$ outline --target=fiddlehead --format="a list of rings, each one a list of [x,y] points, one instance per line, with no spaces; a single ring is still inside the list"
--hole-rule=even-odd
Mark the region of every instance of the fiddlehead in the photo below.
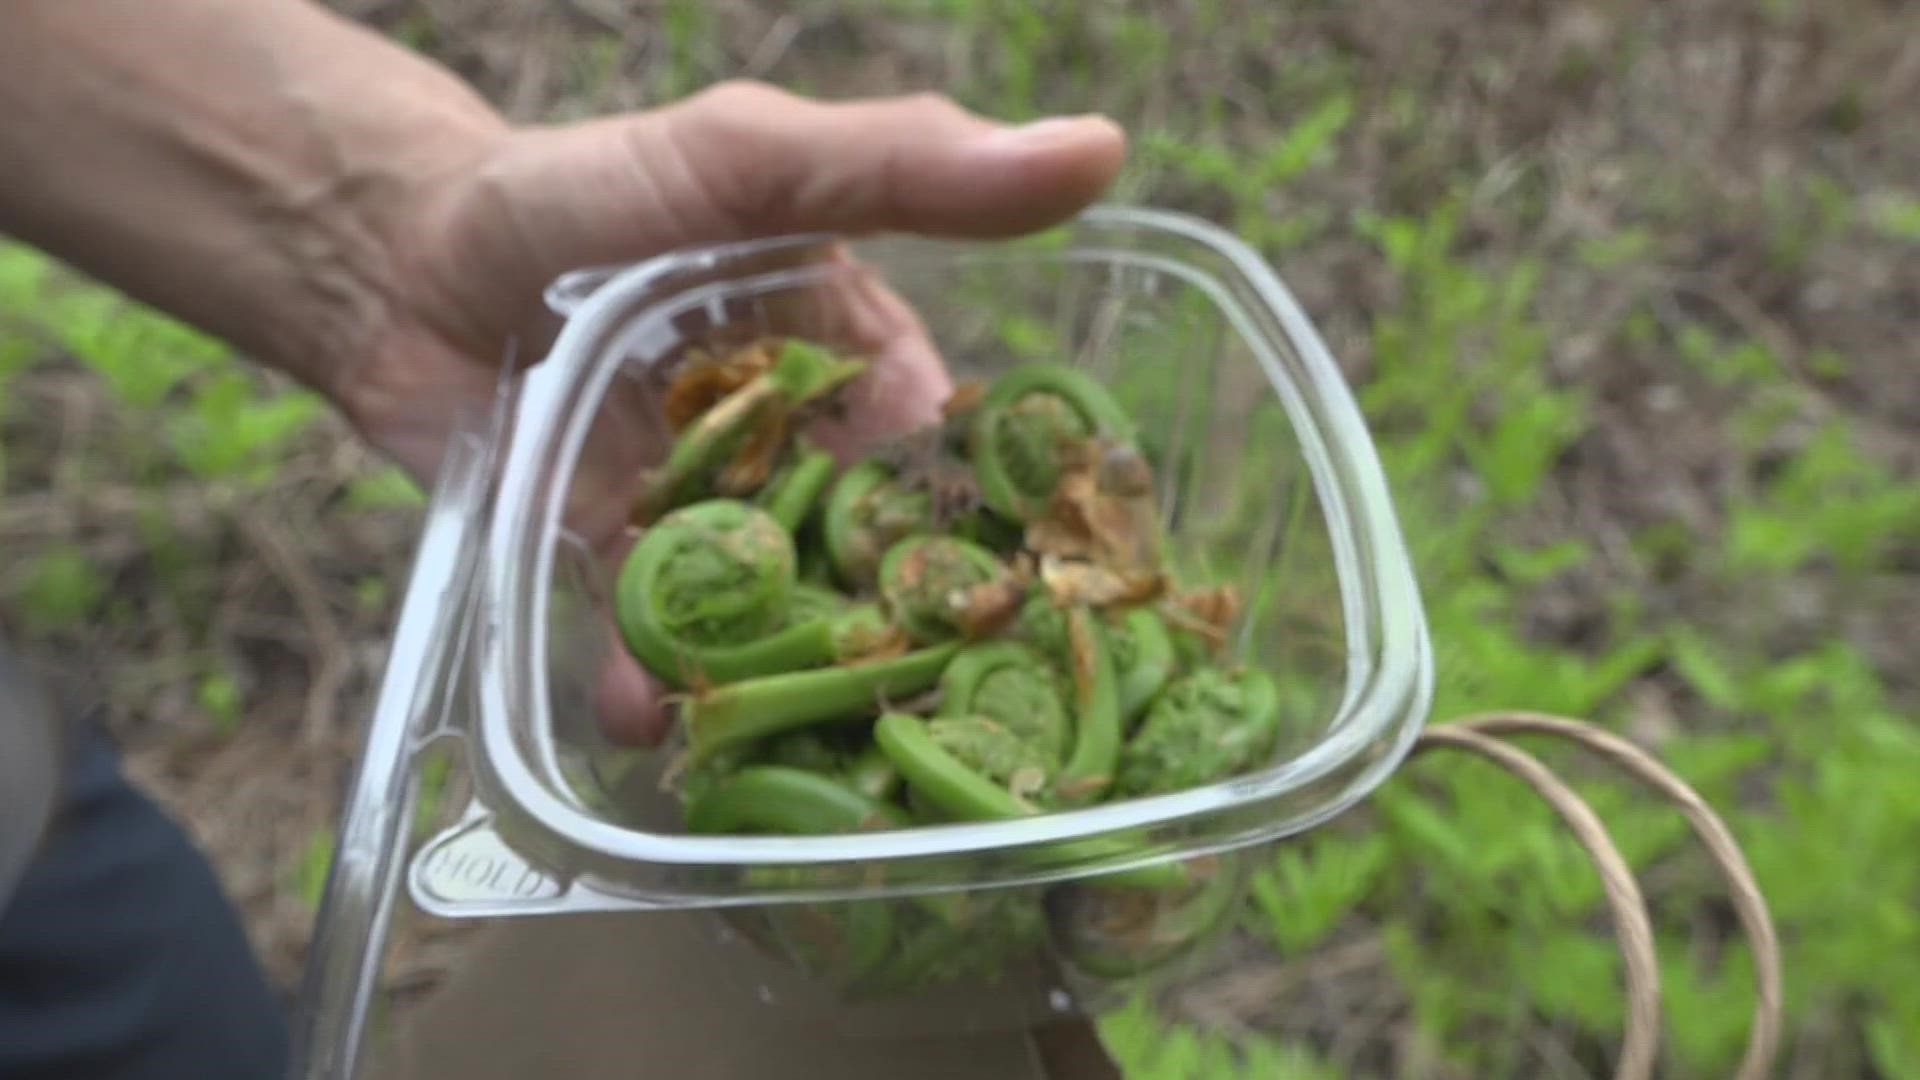
[[[1008,567],[990,550],[975,543],[952,536],[916,535],[897,542],[884,554],[880,569],[880,590],[889,615],[918,642],[931,643],[958,637],[972,639],[987,635],[1014,616],[1021,594]]]
[[[1248,770],[1270,753],[1278,733],[1279,711],[1277,689],[1269,676],[1256,669],[1226,670],[1204,666],[1171,682],[1152,703],[1139,729],[1121,752],[1115,794],[1132,797],[1202,786]]]
[[[963,768],[1038,808],[1045,808],[1051,800],[1047,789],[1059,767],[1058,758],[1049,754],[999,721],[983,716],[939,716],[927,722],[926,731],[931,740]]]
[[[1018,739],[1030,744],[1054,771],[1072,744],[1074,722],[1059,672],[1040,651],[1014,641],[996,640],[968,647],[957,655],[941,677],[939,715],[946,718],[981,717],[999,724]]]
[[[1168,681],[1178,666],[1175,646],[1161,618],[1149,609],[1137,608],[1127,612],[1114,621],[1108,638],[1119,680],[1120,709],[1123,722],[1129,724],[1137,720]]]
[[[910,535],[930,531],[933,525],[933,503],[927,492],[912,490],[899,483],[895,472],[879,460],[865,460],[851,467],[834,483],[823,512],[822,531],[836,576],[854,590],[873,586],[883,554],[898,541]]]
[[[1120,750],[1121,724],[1118,682],[1105,627],[1088,609],[1077,608],[1067,611],[1067,656],[1075,713],[1075,738],[1072,753],[1061,771],[1057,789],[1063,801],[1076,804],[1097,798],[1111,785]]]
[[[755,762],[802,769],[833,778],[874,799],[891,799],[897,791],[899,778],[890,761],[862,734],[855,738],[852,731],[801,729],[767,740],[763,751],[753,756]]]
[[[768,512],[739,501],[716,498],[671,512],[643,535],[625,561],[616,586],[615,610],[624,641],[649,671],[674,687],[728,682],[882,652],[897,635],[876,606],[829,602],[821,591],[796,584],[796,555],[791,537]]]
[[[1014,369],[992,382],[974,413],[970,447],[982,498],[995,511],[1014,520],[1029,520],[1045,511],[1061,476],[1062,457],[1070,447],[1096,437],[1126,442],[1132,439],[1133,424],[1098,381],[1072,368],[1054,364],[1031,364]]]
[[[961,644],[950,642],[879,660],[758,677],[715,687],[696,694],[681,706],[680,719],[687,735],[691,757],[696,763],[726,749],[814,724],[872,716],[890,701],[904,699],[931,689]]]
[[[1033,592],[1022,604],[1009,631],[1011,637],[1028,645],[1050,659],[1064,663],[1067,654],[1068,640],[1066,611],[1043,592]]]
[[[954,755],[930,729],[929,722],[911,713],[887,712],[875,722],[874,740],[893,762],[905,783],[947,818],[960,821],[1009,820],[1032,816],[1042,811],[1034,802],[976,771]],[[1149,888],[1177,887],[1187,881],[1186,871],[1178,865],[1159,864],[1125,870],[1102,876],[1103,881]],[[1135,849],[1121,838],[1100,837],[1058,844],[1050,857],[1065,860],[1130,855]],[[1046,861],[1047,854],[1030,852],[1021,857]]]
[[[1025,601],[1014,623],[1012,634],[1042,655],[1057,659],[1067,674],[1074,734],[1071,752],[1056,781],[1062,802],[1073,805],[1101,797],[1111,786],[1131,705],[1136,708],[1160,689],[1174,665],[1171,646],[1148,612],[1136,610],[1116,619],[1099,616],[1086,607],[1061,608],[1041,593]]]
[[[724,679],[739,650],[770,635],[786,624],[794,589],[797,558],[791,536],[766,512],[732,500],[712,500],[676,510],[648,531],[624,562],[616,587],[616,614],[627,645],[652,673],[677,686],[697,677]]]
[[[949,534],[1000,551],[1011,551],[1020,543],[1020,525],[985,509],[968,449],[973,416],[970,405],[955,411],[955,401],[967,396],[962,390],[948,404],[949,413],[942,421],[887,441],[845,472],[833,486],[823,513],[823,535],[839,581],[859,591],[873,587],[883,555],[896,543],[914,534]]]
[[[1148,608],[1135,608],[1106,618],[1106,638],[1118,682],[1119,707],[1123,724],[1132,724],[1182,664],[1173,639],[1160,616]],[[1036,592],[1023,603],[1010,634],[1046,656],[1066,664],[1069,656],[1068,612],[1044,592]]]
[[[791,534],[797,534],[812,514],[834,476],[834,460],[828,452],[803,442],[796,446],[793,458],[774,474],[757,496],[758,503]]]
[[[860,792],[849,785],[809,769],[783,765],[750,765],[739,769],[687,801],[684,813],[688,830],[698,833],[781,833],[803,835],[906,827],[909,818],[895,806]]]
[[[633,510],[635,524],[650,524],[677,507],[716,495],[744,496],[764,484],[786,441],[794,416],[800,409],[833,393],[865,370],[864,362],[840,359],[816,345],[787,339],[770,366],[758,372],[702,412],[679,433],[664,463],[650,476]]]

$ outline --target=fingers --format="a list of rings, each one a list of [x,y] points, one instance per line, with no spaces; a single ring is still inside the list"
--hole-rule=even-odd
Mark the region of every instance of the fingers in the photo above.
[[[1007,236],[1043,227],[1069,216],[1099,196],[1120,168],[1125,138],[1115,124],[1101,117],[1053,118],[1022,127],[1006,127],[967,112],[943,97],[927,95],[837,103],[812,102],[757,83],[728,83],[636,123],[627,134],[637,159],[681,165],[662,174],[662,199],[669,205],[705,212],[696,218],[719,238],[765,232],[902,230],[946,235]]]
[[[754,84],[727,84],[663,109],[635,116],[520,132],[431,221],[434,279],[450,283],[464,313],[450,337],[486,341],[524,325],[526,305],[555,275],[585,266],[624,262],[680,247],[786,233],[896,231],[983,238],[1017,235],[1062,221],[1099,197],[1119,170],[1126,143],[1118,127],[1098,117],[1065,118],[1014,128],[976,116],[935,95],[823,104]],[[812,433],[845,462],[874,442],[936,420],[952,386],[935,347],[911,307],[876,278],[856,271],[836,278],[807,299],[801,322],[824,320],[817,338],[871,358],[872,368],[846,393],[845,410]],[[599,545],[612,541],[641,468],[661,452],[660,428],[647,402],[605,403],[568,502],[570,519]],[[608,738],[628,744],[656,744],[670,725],[660,685],[616,645],[596,685],[597,710]]]
[[[650,746],[659,745],[672,723],[664,706],[662,685],[644,670],[638,662],[619,645],[619,639],[616,632],[610,639],[614,645],[600,671],[594,693],[594,707],[603,733],[611,742],[621,745]]]
[[[825,337],[871,359],[867,372],[841,393],[842,410],[815,425],[808,434],[845,464],[877,443],[939,421],[942,407],[954,388],[948,371],[919,317],[901,297],[870,274],[858,271],[836,278],[818,299],[820,310],[833,314],[841,330]]]
[[[584,266],[623,262],[678,247],[784,233],[896,231],[983,238],[1016,235],[1058,223],[1097,199],[1113,180],[1124,158],[1125,136],[1111,121],[1097,117],[1057,118],[1018,128],[997,124],[933,95],[829,103],[811,100],[755,83],[728,83],[650,113],[521,133],[481,172],[454,216],[472,249],[468,261],[536,289],[558,273]]]

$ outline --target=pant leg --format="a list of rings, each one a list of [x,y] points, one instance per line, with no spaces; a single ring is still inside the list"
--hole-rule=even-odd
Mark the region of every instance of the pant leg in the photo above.
[[[283,1016],[230,903],[211,868],[183,832],[125,779],[105,737],[82,733],[68,761],[60,809],[41,851],[0,914],[0,1076],[12,1080],[183,1080],[280,1080],[286,1068],[287,1040]]]

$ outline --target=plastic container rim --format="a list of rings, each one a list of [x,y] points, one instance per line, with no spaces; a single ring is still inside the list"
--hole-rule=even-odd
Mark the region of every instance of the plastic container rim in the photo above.
[[[1335,799],[1276,824],[1254,840],[1298,831],[1333,816],[1369,794],[1398,766],[1424,721],[1432,693],[1431,650],[1419,593],[1373,441],[1331,354],[1289,289],[1253,248],[1208,222],[1177,212],[1102,204],[1084,211],[1070,224],[1159,234],[1192,243],[1225,260],[1277,321],[1309,382],[1300,388],[1224,282],[1201,270],[1147,260],[1205,290],[1249,345],[1292,419],[1321,504],[1336,557],[1349,637],[1347,689],[1325,736],[1296,755],[1245,775],[1182,791],[1012,821],[931,825],[902,830],[828,837],[679,835],[644,832],[605,822],[550,790],[518,749],[511,722],[517,703],[537,711],[536,732],[551,731],[544,664],[520,665],[523,657],[544,655],[549,592],[526,584],[547,582],[552,572],[564,484],[550,481],[571,469],[587,419],[565,415],[598,360],[591,349],[648,289],[681,273],[783,248],[857,241],[820,233],[680,250],[622,268],[582,271],[562,277],[549,291],[550,301],[572,293],[578,304],[522,391],[486,550],[477,648],[478,776],[512,804],[493,807],[578,854],[621,862],[712,866],[829,865],[996,852],[1149,827],[1247,807],[1312,785],[1372,751],[1379,754]],[[510,555],[526,546],[533,529],[531,567]],[[634,318],[633,332],[657,311]]]

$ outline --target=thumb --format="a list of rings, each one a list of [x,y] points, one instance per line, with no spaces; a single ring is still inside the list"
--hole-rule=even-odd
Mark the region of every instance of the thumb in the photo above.
[[[1120,168],[1126,141],[1118,126],[1101,117],[1056,118],[1018,127],[1001,126],[931,94],[830,103],[808,100],[759,83],[724,83],[676,104],[641,114],[524,132],[509,142],[476,183],[475,204],[487,217],[467,219],[484,265],[536,287],[568,269],[633,259],[688,245],[792,232],[902,231],[970,237],[1016,236],[1064,220],[1100,196]]]

